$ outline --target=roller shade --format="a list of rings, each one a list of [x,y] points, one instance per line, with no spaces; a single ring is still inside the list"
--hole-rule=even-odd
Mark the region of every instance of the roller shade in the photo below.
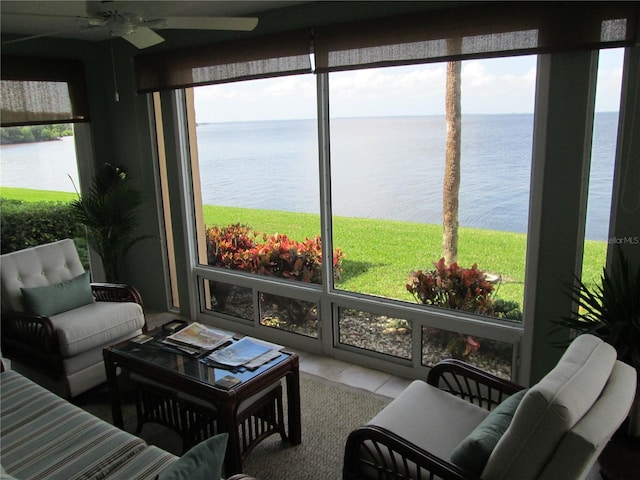
[[[1,126],[12,126],[90,121],[84,67],[81,61],[45,58],[2,56],[2,66],[0,91],[2,104],[1,111]]]
[[[525,54],[625,46],[634,44],[637,40],[637,23],[639,7],[636,2],[478,2],[471,5],[440,8],[411,15],[386,18],[316,28],[315,35],[316,67],[318,72],[325,72],[361,68]]]
[[[138,92],[142,93],[234,81],[311,72],[311,63],[309,54],[310,40],[309,30],[303,30],[230,42],[219,43],[136,57],[135,66]]]

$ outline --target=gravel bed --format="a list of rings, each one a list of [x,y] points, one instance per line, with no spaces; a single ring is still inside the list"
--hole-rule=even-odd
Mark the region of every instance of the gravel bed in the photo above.
[[[339,335],[340,343],[404,359],[411,359],[411,326],[406,320],[349,309],[343,309],[339,322]],[[477,352],[473,352],[467,356],[463,360],[499,377],[506,379],[511,379],[511,350],[508,346],[487,340],[479,339],[480,346]],[[296,324],[287,321],[287,316],[279,313],[276,305],[267,305],[260,322],[263,325],[284,330],[314,338],[318,338],[317,314],[315,309],[311,310],[304,321]],[[447,346],[452,332],[444,332],[434,329],[426,329],[423,333],[422,358],[422,365],[432,366],[441,360],[453,357]],[[229,302],[223,312],[242,318],[252,318],[253,312],[251,297],[236,291],[234,301]],[[242,301],[237,297],[246,297]]]

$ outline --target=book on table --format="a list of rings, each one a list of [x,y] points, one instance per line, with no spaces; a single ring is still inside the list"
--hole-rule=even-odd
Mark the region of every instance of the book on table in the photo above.
[[[207,356],[207,359],[211,360],[220,364],[234,367],[254,365],[264,359],[265,362],[275,354],[283,347],[279,345],[274,344],[249,337],[245,337],[240,340],[224,348],[214,351]]]
[[[195,349],[201,351],[212,350],[233,339],[231,333],[206,326],[200,323],[194,322],[183,329],[173,334],[169,335],[164,339],[163,343],[180,347],[186,347]]]

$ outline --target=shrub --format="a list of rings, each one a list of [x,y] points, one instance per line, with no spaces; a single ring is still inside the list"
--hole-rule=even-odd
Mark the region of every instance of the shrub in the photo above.
[[[491,295],[494,288],[493,284],[486,280],[484,272],[478,269],[477,264],[473,264],[471,268],[462,268],[455,262],[446,267],[443,257],[438,262],[434,263],[435,269],[426,273],[420,270],[411,272],[405,286],[418,302],[425,304],[438,306],[475,313],[492,315],[494,311],[493,302]]]
[[[270,236],[253,231],[247,225],[235,224],[224,227],[213,226],[206,231],[207,243],[208,263],[214,266],[245,271],[310,283],[321,283],[322,273],[322,248],[320,236],[311,239],[307,238],[302,242],[290,239],[285,235],[276,233]],[[341,272],[341,262],[344,255],[339,249],[335,249],[333,255],[334,276],[338,278]]]
[[[1,221],[2,225],[1,236],[1,250],[3,254],[67,238],[81,237],[83,233],[82,229],[74,219],[69,204],[49,202],[25,202],[18,200],[12,200],[0,199]]]
[[[455,262],[446,267],[443,257],[438,262],[434,262],[434,270],[426,272],[419,270],[410,273],[406,283],[406,288],[414,297],[420,303],[470,312],[490,315],[494,314],[494,305],[491,297],[494,287],[492,283],[486,280],[484,272],[478,269],[477,264],[468,269],[461,267]],[[455,332],[444,332],[433,329],[432,331],[441,336],[446,345],[447,351],[455,358],[465,358],[472,353],[477,352],[481,345],[473,336]]]
[[[242,256],[243,253],[256,247],[259,233],[254,231],[252,232],[248,226],[237,223],[229,225],[225,227],[214,226],[206,230],[207,252],[208,264],[214,266],[232,269],[247,270],[246,260]],[[266,239],[266,234],[262,237]]]
[[[518,302],[505,300],[497,298],[494,301],[494,314],[496,317],[519,322],[522,322],[523,315]]]
[[[322,283],[322,246],[320,237],[308,238],[301,242],[293,240],[282,234],[277,233],[269,236],[251,230],[249,226],[234,223],[225,227],[214,226],[206,230],[208,264],[215,266],[310,283]],[[275,304],[288,323],[297,324],[302,323],[314,307],[314,303],[263,293],[262,298],[268,303]],[[231,291],[231,285],[213,281],[212,293],[218,306],[222,309],[226,306],[227,297]],[[335,278],[339,278],[342,267],[341,263],[344,255],[338,248],[333,251],[333,273]]]

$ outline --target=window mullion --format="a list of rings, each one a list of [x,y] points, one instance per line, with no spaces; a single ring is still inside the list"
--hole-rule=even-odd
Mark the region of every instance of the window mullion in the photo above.
[[[324,73],[316,76],[317,81],[318,129],[319,178],[320,198],[320,212],[322,247],[323,262],[322,267],[323,278],[321,299],[320,300],[319,325],[323,351],[329,351],[334,343],[333,312],[332,304],[328,293],[334,289],[333,274],[333,248],[332,225],[331,198],[330,140],[329,131],[329,99],[328,74]]]

